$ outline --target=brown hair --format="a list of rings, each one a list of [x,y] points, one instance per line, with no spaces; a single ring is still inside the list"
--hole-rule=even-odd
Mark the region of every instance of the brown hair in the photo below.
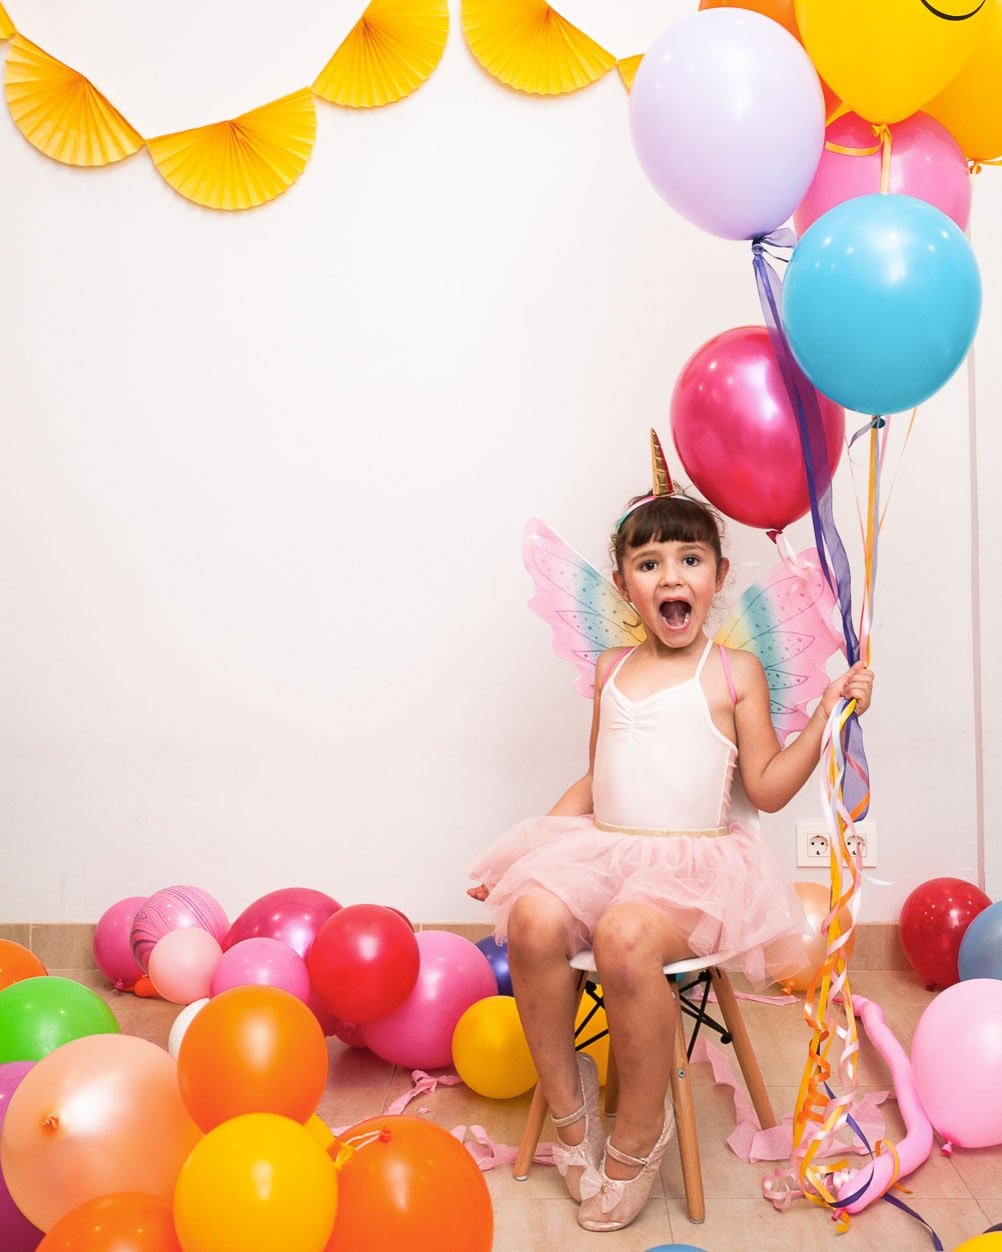
[[[723,524],[718,514],[706,504],[686,496],[676,494],[656,497],[641,505],[628,514],[611,538],[610,554],[617,569],[622,570],[622,561],[627,548],[638,548],[653,542],[684,542],[705,544],[713,550],[718,568],[723,557],[722,546]],[[637,496],[630,501],[631,505],[645,497]]]

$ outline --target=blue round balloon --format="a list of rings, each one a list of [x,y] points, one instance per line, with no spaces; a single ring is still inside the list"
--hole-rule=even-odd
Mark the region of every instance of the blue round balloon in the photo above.
[[[1002,901],[989,906],[974,917],[964,933],[958,956],[958,972],[961,980],[981,978],[1002,979]]]
[[[973,341],[981,309],[981,281],[975,256],[966,238],[953,221],[928,202],[904,195],[876,194],[848,199],[818,218],[804,234],[791,257],[783,287],[782,320],[794,357],[815,387],[838,404],[863,414],[890,414],[913,408],[940,389],[958,368]]]
[[[662,1244],[652,1248],[647,1249],[647,1252],[704,1252],[704,1250],[693,1245],[673,1243],[669,1245]]]
[[[513,994],[509,968],[507,947],[497,944],[492,936],[488,936],[476,943],[476,947],[483,953],[489,962],[498,984],[498,994],[511,996]]]

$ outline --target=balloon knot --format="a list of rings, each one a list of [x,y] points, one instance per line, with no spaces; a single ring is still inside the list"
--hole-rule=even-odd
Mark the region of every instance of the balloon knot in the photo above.
[[[953,1142],[947,1141],[942,1145],[941,1150],[942,1154],[949,1157],[953,1155]]]
[[[388,1127],[384,1127],[380,1132],[379,1137],[379,1141],[385,1143],[390,1141],[392,1137],[392,1130]]]
[[[779,538],[783,532],[775,530],[767,530],[765,533],[770,540],[775,544],[777,543]]]
[[[42,1120],[42,1126],[48,1130],[56,1130],[59,1126],[59,1118],[57,1113],[48,1113]]]

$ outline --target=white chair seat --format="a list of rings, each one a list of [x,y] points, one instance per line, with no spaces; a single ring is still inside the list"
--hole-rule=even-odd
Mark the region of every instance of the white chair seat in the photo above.
[[[737,954],[731,952],[722,952],[701,956],[696,956],[665,964],[662,971],[667,976],[697,972],[704,969],[717,967]],[[585,972],[598,972],[592,949],[584,949],[573,956],[569,963],[572,968]]]

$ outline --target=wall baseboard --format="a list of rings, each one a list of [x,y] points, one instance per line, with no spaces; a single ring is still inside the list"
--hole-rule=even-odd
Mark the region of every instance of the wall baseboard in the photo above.
[[[0,939],[7,939],[19,943],[33,951],[50,971],[88,969],[96,968],[93,952],[94,923],[24,923],[0,923]],[[900,945],[897,923],[864,923],[857,926],[855,947],[849,970],[906,970],[910,968]],[[475,942],[491,932],[490,926],[482,923],[461,923],[429,922],[419,924],[419,929],[440,929],[457,933]]]

